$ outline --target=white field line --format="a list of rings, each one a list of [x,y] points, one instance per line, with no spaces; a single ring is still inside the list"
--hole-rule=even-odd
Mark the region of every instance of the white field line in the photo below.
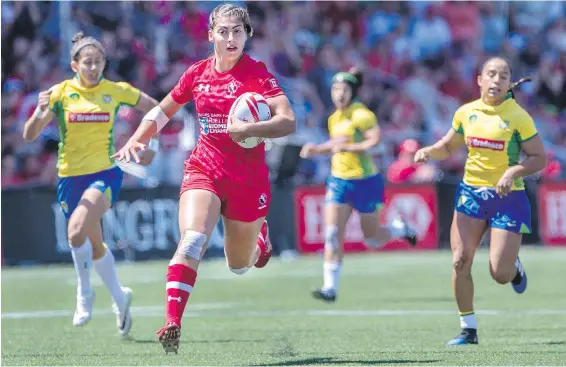
[[[220,317],[286,317],[309,316],[334,316],[359,317],[404,316],[436,315],[441,316],[456,316],[457,312],[453,310],[320,310],[312,309],[265,311],[228,311],[236,304],[224,303],[189,304],[189,309],[185,315],[187,317],[211,318]],[[566,315],[566,310],[548,309],[534,309],[530,310],[476,310],[477,315],[530,316]],[[46,310],[40,311],[2,313],[2,319],[30,319],[43,318],[70,317],[74,314],[72,310]],[[140,306],[131,308],[132,314],[137,317],[163,317],[165,311],[163,305],[159,306]],[[95,309],[92,316],[105,315],[114,315],[110,309]]]

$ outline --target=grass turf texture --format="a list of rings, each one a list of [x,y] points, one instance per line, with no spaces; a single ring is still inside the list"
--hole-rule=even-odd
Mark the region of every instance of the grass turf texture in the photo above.
[[[566,250],[524,247],[520,255],[529,277],[529,287],[524,295],[515,295],[510,285],[500,286],[489,277],[487,250],[479,250],[473,269],[476,292],[476,310],[479,322],[479,345],[445,347],[445,342],[459,332],[459,323],[451,288],[451,256],[449,252],[395,253],[346,256],[338,299],[334,305],[311,299],[310,290],[322,284],[322,261],[318,256],[304,257],[295,262],[282,262],[275,258],[265,269],[254,269],[244,276],[232,275],[222,260],[205,262],[201,266],[195,290],[189,301],[183,324],[179,355],[165,355],[154,333],[164,323],[164,281],[167,261],[154,261],[119,265],[120,280],[134,290],[133,310],[134,324],[129,338],[121,339],[117,332],[109,295],[94,272],[92,277],[97,295],[93,319],[83,328],[72,327],[76,279],[71,266],[54,266],[23,269],[2,269],[2,365],[242,365],[255,366],[328,365],[566,365]]]

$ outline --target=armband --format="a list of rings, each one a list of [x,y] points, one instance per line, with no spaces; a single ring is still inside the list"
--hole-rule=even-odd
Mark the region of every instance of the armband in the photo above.
[[[143,120],[151,120],[156,122],[157,126],[157,130],[158,132],[168,123],[169,119],[162,109],[158,106],[157,106],[153,108],[144,116]]]

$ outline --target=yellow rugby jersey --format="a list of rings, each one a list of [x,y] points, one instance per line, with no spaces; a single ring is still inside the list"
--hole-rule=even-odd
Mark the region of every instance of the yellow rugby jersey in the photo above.
[[[520,157],[520,143],[529,140],[538,134],[532,117],[511,97],[498,106],[491,106],[484,104],[480,99],[462,106],[455,113],[451,127],[458,133],[463,134],[469,151],[465,166],[465,173],[463,182],[471,186],[478,186],[495,187],[506,170],[510,167],[518,164]],[[516,178],[511,190],[524,190],[523,178]]]
[[[338,110],[331,115],[328,120],[328,126],[331,139],[342,139],[346,143],[357,143],[365,140],[364,135],[365,131],[378,125],[376,115],[363,104],[359,102],[354,102],[346,109],[342,111]],[[343,179],[360,179],[372,176],[378,173],[377,167],[374,164],[371,155],[364,152],[360,153],[350,152],[340,152],[332,155],[331,164],[331,172],[333,176]]]
[[[104,79],[94,88],[83,88],[75,77],[57,84],[51,88],[49,107],[55,114],[59,125],[60,138],[57,167],[59,176],[64,177],[83,175],[102,171],[110,168],[115,164],[109,157],[114,154],[113,126],[117,112],[122,105],[136,106],[142,93],[139,90],[124,82],[114,82]]]

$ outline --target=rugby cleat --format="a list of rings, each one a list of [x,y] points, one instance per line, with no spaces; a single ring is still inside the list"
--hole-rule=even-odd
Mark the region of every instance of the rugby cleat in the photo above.
[[[406,224],[405,228],[406,230],[405,235],[403,238],[413,247],[415,247],[417,243],[417,239],[418,240],[416,231],[412,228],[407,225],[409,224]]]
[[[478,343],[477,330],[475,329],[462,329],[462,332],[454,338],[447,342],[446,346],[453,345],[479,344]]]
[[[113,302],[113,308],[116,315],[116,323],[120,336],[126,336],[129,332],[132,325],[132,319],[130,311],[130,307],[132,298],[133,291],[129,288],[125,287],[121,287],[124,294],[124,304],[122,308],[120,308]]]
[[[94,291],[88,296],[77,296],[77,300],[76,309],[73,318],[73,325],[78,327],[83,326],[91,320],[93,307],[95,296]]]
[[[181,330],[177,324],[173,323],[169,323],[169,324],[157,331],[158,337],[166,353],[173,352],[177,355],[179,346]]]
[[[402,238],[406,240],[412,247],[415,247],[418,239],[416,231],[410,226],[406,220],[400,218],[395,220],[390,225],[396,229],[401,229],[403,232]]]
[[[268,224],[265,219],[260,230],[259,237],[258,245],[260,249],[260,255],[255,264],[253,265],[257,268],[263,268],[269,261],[272,255],[272,247],[271,242],[269,236],[269,231]]]
[[[322,289],[317,289],[312,291],[312,295],[315,299],[319,299],[329,303],[335,302],[336,300],[336,292],[332,290],[328,289],[324,289],[320,288]]]
[[[525,291],[527,287],[527,276],[525,271],[520,261],[519,256],[516,261],[515,266],[517,270],[517,274],[515,278],[513,279],[511,283],[513,288],[516,293],[520,294],[524,292],[526,292]]]

